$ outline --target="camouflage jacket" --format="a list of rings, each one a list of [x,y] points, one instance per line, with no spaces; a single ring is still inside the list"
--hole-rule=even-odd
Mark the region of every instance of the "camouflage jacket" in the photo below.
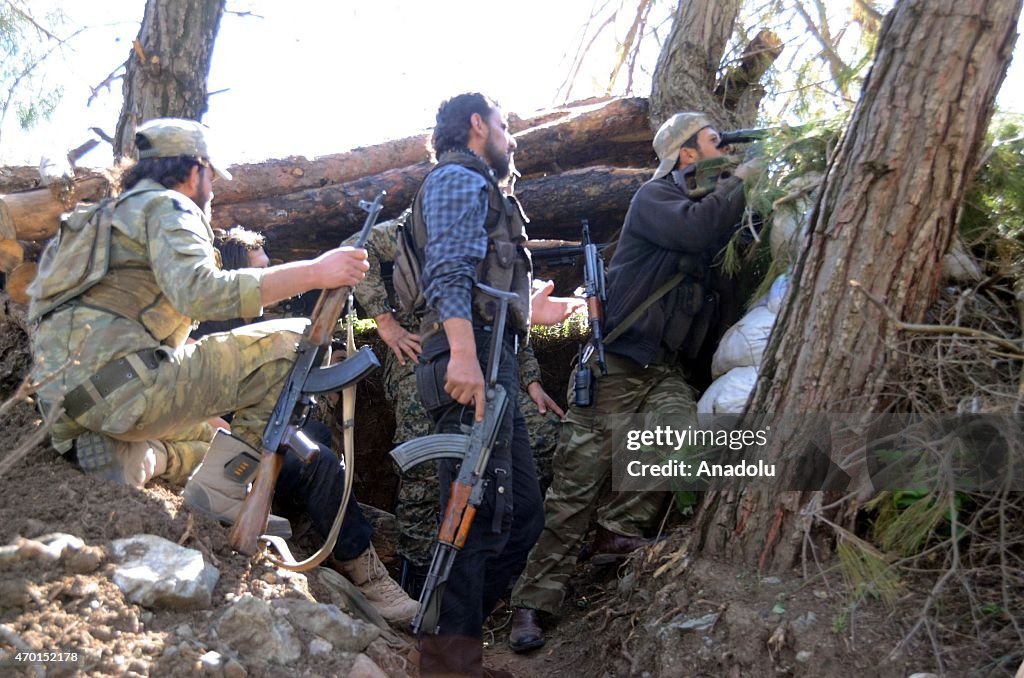
[[[164,316],[152,320],[157,325],[178,328],[158,340],[138,319],[86,304],[81,297],[72,300],[42,318],[33,337],[34,380],[55,376],[39,390],[43,401],[53,402],[107,363],[130,353],[164,344],[175,350],[183,345],[194,319],[221,319],[258,316],[262,313],[261,300],[262,269],[221,270],[215,252],[211,227],[202,210],[186,196],[144,179],[137,187],[157,189],[124,199],[115,208],[108,277],[127,270],[149,269],[159,288],[160,303],[152,305],[145,313]]]

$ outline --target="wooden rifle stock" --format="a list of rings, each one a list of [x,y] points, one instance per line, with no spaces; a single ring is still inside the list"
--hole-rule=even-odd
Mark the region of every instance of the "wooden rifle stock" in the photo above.
[[[293,388],[293,384],[304,382],[310,371],[314,367],[321,348],[328,346],[352,288],[347,286],[322,291],[312,314],[311,321],[298,346],[299,357],[292,368],[278,402],[279,407],[282,400],[291,400],[283,409],[287,416],[291,416],[301,394],[301,389]],[[270,513],[276,483],[283,465],[283,449],[269,449],[265,444],[261,446],[261,458],[252,488],[245,500],[241,511],[233,526],[229,540],[231,547],[238,552],[248,556],[254,555],[258,548],[260,534],[265,530]],[[385,192],[381,191],[373,203],[367,203],[365,207],[368,214],[356,246],[360,249],[365,243],[380,211]],[[266,442],[268,432],[275,422],[269,421],[263,437]]]

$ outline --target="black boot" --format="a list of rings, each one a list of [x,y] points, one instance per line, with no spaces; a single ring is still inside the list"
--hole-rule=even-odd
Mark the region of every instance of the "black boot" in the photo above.
[[[539,625],[537,617],[537,611],[529,608],[516,608],[513,615],[512,626],[509,637],[510,648],[517,653],[524,653],[542,647],[545,643],[544,635]]]

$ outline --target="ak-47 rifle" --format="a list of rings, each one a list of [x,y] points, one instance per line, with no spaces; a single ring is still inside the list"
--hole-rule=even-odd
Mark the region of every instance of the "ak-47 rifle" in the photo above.
[[[449,458],[462,461],[458,475],[451,485],[445,513],[439,529],[432,560],[419,601],[419,610],[411,625],[414,633],[426,632],[432,634],[437,632],[442,599],[455,557],[465,544],[486,486],[484,475],[508,402],[506,391],[497,381],[498,371],[509,302],[518,296],[514,293],[503,292],[482,284],[476,284],[481,291],[499,300],[499,307],[495,317],[487,366],[486,407],[483,421],[474,423],[470,434],[436,434],[415,439],[399,445],[390,454],[403,474],[424,461]]]
[[[246,555],[252,555],[256,552],[260,535],[266,528],[275,486],[281,470],[286,449],[291,449],[307,463],[317,453],[318,447],[299,430],[306,420],[314,394],[333,392],[361,380],[381,365],[370,347],[364,347],[338,364],[322,367],[332,340],[334,330],[351,291],[349,286],[322,291],[311,317],[311,321],[297,347],[297,356],[263,433],[261,456],[256,477],[230,535],[230,544],[233,549]],[[363,247],[380,212],[385,192],[381,191],[373,202],[360,201],[360,207],[368,213],[356,246]]]
[[[605,350],[603,333],[604,313],[604,305],[607,301],[605,281],[605,270],[604,261],[598,251],[598,247],[591,240],[588,220],[584,219],[582,223],[582,244],[584,252],[584,295],[587,300],[588,319],[592,334],[592,344],[597,353],[597,363],[601,370],[602,374],[607,374],[607,368],[605,360]]]

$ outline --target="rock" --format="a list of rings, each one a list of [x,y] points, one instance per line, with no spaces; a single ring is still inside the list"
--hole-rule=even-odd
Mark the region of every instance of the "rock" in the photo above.
[[[248,674],[247,670],[241,663],[233,659],[228,661],[224,667],[224,674],[225,678],[246,678]]]
[[[813,653],[811,651],[803,650],[796,653],[796,661],[802,663],[806,663],[810,662],[813,657]]]
[[[302,646],[295,636],[293,628],[287,620],[274,615],[269,603],[249,595],[243,595],[236,600],[222,616],[216,627],[219,638],[241,655],[279,664],[286,665],[299,659],[302,654]]]
[[[13,608],[24,607],[31,599],[30,589],[31,585],[27,579],[21,578],[0,581],[0,608]]]
[[[779,585],[783,582],[780,577],[772,576],[767,577],[763,577],[760,581],[761,585],[769,585],[774,586]]]
[[[195,634],[192,629],[188,624],[181,624],[175,628],[175,632],[179,637],[184,638],[193,638]]]
[[[310,632],[329,642],[336,650],[350,652],[361,652],[380,635],[380,629],[373,625],[354,619],[340,610],[334,605],[326,605],[298,599],[280,599],[273,602],[275,608],[287,610],[290,623],[296,628]]]
[[[791,622],[791,627],[795,633],[801,633],[812,627],[817,621],[816,615],[811,610],[805,613],[800,615]]]
[[[103,563],[106,557],[104,550],[100,547],[94,546],[86,546],[65,556],[65,568],[69,573],[76,574],[89,574],[97,570]]]
[[[365,654],[359,654],[348,674],[348,678],[387,678],[387,676],[376,663]]]
[[[195,550],[184,548],[155,535],[138,535],[113,542],[114,557],[121,562],[114,572],[112,579],[131,601],[146,607],[181,609],[209,608],[213,589],[220,575],[218,570],[205,562],[201,553]]]
[[[708,614],[698,618],[683,619],[684,615],[680,615],[669,622],[667,626],[677,629],[682,630],[704,631],[712,628],[721,614],[716,612]]]
[[[204,673],[208,675],[221,675],[223,670],[224,659],[220,653],[211,650],[203,654],[199,659],[200,664]]]
[[[333,646],[327,641],[320,638],[315,638],[309,642],[308,652],[310,656],[316,656],[327,655],[333,650]]]

